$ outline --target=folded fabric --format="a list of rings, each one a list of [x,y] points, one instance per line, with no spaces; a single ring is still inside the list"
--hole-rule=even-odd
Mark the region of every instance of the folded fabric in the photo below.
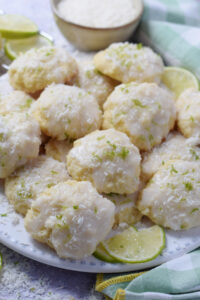
[[[200,299],[200,249],[165,263],[158,267],[146,272],[136,273],[127,273],[117,277],[116,274],[101,274],[97,275],[96,290],[101,292],[108,297],[115,300],[126,300],[149,299],[153,300],[156,299]]]
[[[200,79],[200,66],[199,62],[200,52],[200,1],[196,0],[175,0],[171,1],[165,0],[145,0],[144,3],[145,7],[142,21],[137,33],[137,39],[145,44],[150,46],[162,56],[167,64],[177,66],[183,67],[191,71]]]
[[[173,66],[181,66],[193,72],[200,80],[200,1],[196,0],[144,0],[145,7],[142,21],[138,29],[136,38],[138,41],[150,46],[161,55],[167,64]],[[200,250],[195,251],[175,259],[149,271],[138,273],[110,274],[99,274],[97,277],[96,290],[103,293],[109,299],[119,300],[160,299],[200,299]]]

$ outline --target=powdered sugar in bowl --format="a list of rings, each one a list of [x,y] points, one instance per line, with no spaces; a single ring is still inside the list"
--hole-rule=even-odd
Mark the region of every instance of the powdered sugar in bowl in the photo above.
[[[143,12],[143,4],[142,0],[100,0],[51,0],[52,9],[55,20],[60,30],[65,37],[80,50],[91,51],[99,50],[105,48],[111,43],[125,41],[130,37],[136,28],[139,22]]]

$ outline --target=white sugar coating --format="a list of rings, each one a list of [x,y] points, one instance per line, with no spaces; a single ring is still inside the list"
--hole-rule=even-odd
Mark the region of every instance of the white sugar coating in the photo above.
[[[178,126],[183,135],[188,138],[191,137],[196,137],[200,138],[200,92],[192,89],[187,89],[186,91],[182,93],[176,102],[177,112]]]
[[[0,77],[0,97],[4,96],[12,92],[13,90],[13,89],[10,84],[9,81],[8,73],[5,74],[1,76]]]
[[[175,107],[171,93],[160,87],[154,83],[145,83],[137,84],[133,82],[132,83],[119,85],[115,89],[110,95],[104,104],[103,129],[114,128],[127,134],[135,145],[141,150],[149,150],[154,146],[160,143],[174,126],[176,115]]]
[[[32,204],[32,208],[28,212],[25,218],[25,228],[32,236],[34,238],[41,242],[46,243],[54,249],[60,257],[67,258],[82,258],[91,255],[95,250],[99,242],[103,240],[110,231],[113,225],[114,221],[115,205],[110,201],[98,194],[97,192],[90,182],[78,182],[70,179],[68,182],[60,183],[39,195],[36,201]]]
[[[0,100],[0,114],[6,114],[12,112],[29,112],[30,108],[34,101],[34,99],[22,91],[14,91],[10,93],[1,97]]]
[[[130,194],[136,192],[139,186],[140,166],[141,158],[138,149],[134,146],[126,135],[113,129],[96,131],[74,142],[74,146],[67,156],[67,165],[69,173],[74,179],[82,181],[83,180],[90,180],[100,193],[107,193]]]
[[[180,134],[176,132],[174,133],[170,133],[165,142],[158,146],[153,148],[152,152],[145,152],[143,155],[143,159],[141,167],[142,176],[145,181],[149,180],[153,175],[161,166],[166,164],[169,160],[173,160],[196,161],[200,161],[200,148],[189,143],[189,139],[183,138],[185,137]]]
[[[59,140],[63,140],[68,138],[75,139],[84,136],[84,135],[97,129],[101,126],[102,114],[97,102],[94,97],[84,90],[74,86],[69,86],[62,84],[52,84],[45,89],[42,93],[39,98],[32,107],[33,115],[38,121],[40,125],[41,129],[46,135],[50,136]]]
[[[111,193],[109,194],[104,194],[104,197],[108,198],[110,200],[114,203],[116,207],[115,212],[115,220],[114,227],[117,227],[122,225],[120,224],[127,225],[132,225],[140,221],[142,216],[142,215],[136,206],[136,201],[138,197],[138,192],[133,193],[135,194],[125,195],[120,195]]]
[[[200,163],[192,161],[191,162],[180,160],[170,161],[159,169],[155,174],[141,193],[138,205],[139,210],[145,215],[149,217],[155,223],[174,230],[188,229],[200,225],[200,203],[199,199],[200,189]]]
[[[18,167],[23,165],[30,159],[34,158],[38,156],[40,143],[41,143],[39,126],[37,121],[28,115],[21,113],[11,113],[4,116],[0,115],[0,178],[4,178],[8,176]]]
[[[76,85],[86,90],[93,95],[98,102],[100,106],[102,106],[108,96],[113,90],[117,83],[116,81],[102,74],[97,70],[92,62],[92,61],[87,60],[89,61],[82,61],[78,62],[78,68],[79,70],[78,75],[76,81]]]
[[[8,72],[9,76],[10,83],[13,88],[24,91],[28,93],[35,93],[42,90],[47,86],[52,83],[69,83],[73,81],[77,73],[77,65],[75,61],[67,51],[63,48],[48,46],[50,47],[43,47],[38,49],[34,48],[22,54],[14,60],[11,64]]]
[[[141,10],[142,6],[141,1],[137,0],[123,0],[123,2],[120,0],[116,0],[113,2],[105,0],[97,1],[99,0],[61,0],[58,5],[58,10],[61,16],[68,21],[81,25],[86,26],[99,28],[114,27],[120,26],[126,24],[130,22],[138,16]]]
[[[51,138],[45,146],[46,155],[52,157],[56,160],[60,161],[61,162],[65,162],[66,164],[66,157],[68,153],[71,149],[73,147],[73,143],[67,140],[61,141],[56,140]]]
[[[5,185],[5,192],[7,199],[8,197],[9,202],[13,204],[16,211],[24,215],[26,214],[32,203],[36,199],[38,195],[46,189],[51,187],[56,184],[70,179],[64,163],[59,162],[50,157],[43,155],[37,158],[30,161],[23,167],[17,170],[10,176],[6,178]]]
[[[112,78],[124,83],[128,83],[132,81],[141,82],[155,82],[160,83],[161,76],[164,69],[164,65],[162,60],[160,56],[156,54],[153,50],[148,47],[144,47],[140,44],[134,44],[126,42],[124,43],[116,43],[112,44],[106,49],[97,53],[94,57],[94,64],[96,68],[104,74]]]

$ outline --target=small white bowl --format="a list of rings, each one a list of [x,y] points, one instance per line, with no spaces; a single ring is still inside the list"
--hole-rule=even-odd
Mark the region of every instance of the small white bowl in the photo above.
[[[65,37],[73,44],[79,49],[85,51],[94,51],[106,48],[112,43],[117,42],[122,42],[127,40],[133,33],[138,25],[142,15],[144,9],[142,0],[139,0],[140,5],[139,5],[137,14],[132,21],[124,25],[116,27],[104,28],[95,28],[81,25],[70,22],[63,18],[60,14],[58,8],[58,3],[62,0],[51,0],[51,6],[55,20],[60,30]]]

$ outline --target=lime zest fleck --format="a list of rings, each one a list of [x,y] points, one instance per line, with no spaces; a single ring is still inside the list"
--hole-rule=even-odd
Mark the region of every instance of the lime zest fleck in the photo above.
[[[176,173],[177,175],[178,171],[174,168],[174,165],[171,165],[171,167],[170,174],[173,175],[171,174]]]
[[[103,155],[107,157],[107,159],[113,160],[116,154],[114,151],[105,151],[104,150]]]
[[[191,210],[191,214],[193,214],[195,212],[199,211],[199,208],[195,208]]]
[[[55,175],[59,173],[58,172],[54,170],[51,170],[51,174]]]
[[[104,136],[101,136],[96,139],[99,141],[105,138],[105,134]]]
[[[184,182],[185,188],[188,192],[189,191],[193,190],[193,186],[191,182]]]
[[[176,185],[172,183],[167,183],[167,187],[171,188],[172,190],[176,189]]]
[[[47,188],[52,188],[50,187],[54,186],[54,183],[49,183],[48,185],[47,183]]]
[[[195,122],[195,120],[193,116],[191,115],[189,119],[191,120],[189,121]]]
[[[74,205],[73,208],[75,210],[79,209],[79,206],[78,205]]]
[[[125,86],[126,87],[121,87],[120,90],[124,93],[129,93],[129,91],[127,87]]]
[[[124,160],[125,160],[129,153],[129,151],[126,147],[122,147],[121,151],[117,154],[117,155],[123,159]]]
[[[92,154],[94,158],[95,158],[100,162],[102,162],[102,158],[94,152]]]
[[[108,140],[106,141],[108,145],[109,144],[115,151],[117,147],[115,144],[113,144]]]
[[[22,189],[17,191],[17,195],[20,199],[24,200],[32,198],[33,196],[32,192],[25,189]]]
[[[187,225],[185,224],[181,224],[180,228],[182,229],[186,229],[187,227]]]
[[[7,217],[7,213],[3,213],[5,214],[0,214],[1,217]]]
[[[45,54],[46,56],[50,56],[51,55],[54,53],[54,48],[51,49],[47,52]]]
[[[192,155],[193,157],[194,155],[195,160],[199,160],[199,156],[197,155],[195,150],[191,148],[190,150],[189,150]]]
[[[141,108],[146,108],[149,106],[145,105],[144,105],[141,103],[142,102],[137,99],[132,99],[132,103],[133,102],[135,106],[137,106]]]
[[[25,101],[27,102],[23,105],[20,105],[20,109],[23,109],[30,108],[32,103],[33,103],[33,99],[29,98]]]
[[[138,43],[136,46],[138,51],[139,50],[143,48],[143,47],[142,43]]]

